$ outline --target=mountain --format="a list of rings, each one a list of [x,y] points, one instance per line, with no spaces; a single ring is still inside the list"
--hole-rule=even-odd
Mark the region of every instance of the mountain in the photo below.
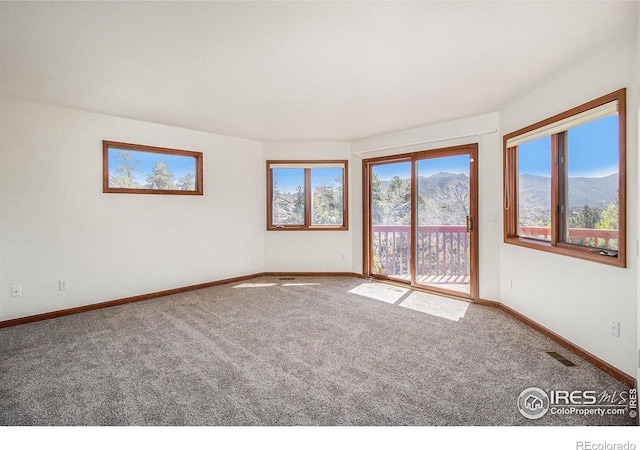
[[[454,174],[446,172],[440,172],[438,173],[427,177],[421,176],[418,177],[418,188],[420,193],[423,194],[427,192],[434,192],[442,189],[451,183],[452,181],[468,185],[468,176],[461,174]],[[383,191],[387,189],[391,181],[381,181],[380,183]],[[411,179],[403,179],[403,182],[409,184]]]
[[[618,193],[618,173],[603,177],[598,178],[584,177],[579,177],[569,178],[569,209],[577,208],[581,208],[586,205],[600,209],[606,208],[610,204],[614,202]],[[539,210],[548,210],[550,203],[550,187],[551,181],[549,177],[545,177],[527,174],[524,174],[519,177],[520,202],[526,207]]]
[[[610,204],[614,202],[618,194],[618,173],[603,177],[596,178],[586,177],[579,177],[569,178],[569,209],[580,208],[586,205],[600,209],[606,208]],[[550,209],[550,178],[536,175],[522,174],[519,178],[520,203],[526,208],[542,211]],[[463,174],[456,174],[441,172],[427,177],[419,177],[418,182],[419,193],[435,192],[453,184],[464,186],[468,186],[468,177]],[[380,181],[383,192],[388,186],[391,181]],[[409,183],[410,179],[404,179],[404,183]]]
[[[583,177],[569,178],[569,208],[580,207],[587,205],[602,209],[614,202],[618,194],[618,174],[616,173],[605,177],[597,178],[589,178]]]

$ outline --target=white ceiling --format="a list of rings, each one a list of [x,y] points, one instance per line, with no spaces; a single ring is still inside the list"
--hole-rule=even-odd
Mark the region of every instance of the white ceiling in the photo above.
[[[0,92],[2,96],[258,140],[348,140],[495,111],[636,29],[637,2],[377,2],[282,2],[0,2]]]

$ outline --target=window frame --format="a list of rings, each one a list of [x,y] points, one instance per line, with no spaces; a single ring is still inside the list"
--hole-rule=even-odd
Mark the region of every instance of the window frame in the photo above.
[[[103,193],[142,194],[186,195],[198,195],[202,196],[204,192],[203,183],[203,153],[201,152],[174,149],[144,145],[103,140]],[[111,187],[110,182],[109,151],[115,149],[156,154],[176,156],[194,159],[195,175],[195,190],[165,189],[135,188]]]
[[[266,160],[266,167],[267,195],[267,231],[348,231],[348,160]],[[304,170],[304,185],[305,199],[304,224],[286,225],[279,225],[273,224],[273,176],[272,165],[290,165],[293,169],[296,166]],[[312,218],[313,212],[312,203],[311,180],[311,171],[314,165],[328,167],[332,166],[343,169],[342,197],[343,221],[342,225],[312,225]]]
[[[619,267],[626,268],[626,88],[611,93],[503,136],[504,212],[504,243],[511,244]],[[507,142],[524,135],[565,120],[617,100],[618,120],[618,237],[618,249],[615,256],[603,254],[593,250],[597,248],[578,245],[564,242],[567,216],[566,212],[558,206],[565,204],[567,176],[566,171],[566,164],[559,164],[558,160],[566,150],[565,143],[567,130],[551,134],[551,222],[550,241],[518,236],[519,223],[518,218],[518,145],[509,147]]]

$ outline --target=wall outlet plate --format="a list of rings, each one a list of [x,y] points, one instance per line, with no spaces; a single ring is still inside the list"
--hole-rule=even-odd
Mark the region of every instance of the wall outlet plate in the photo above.
[[[611,335],[615,337],[620,337],[620,322],[612,319],[610,322],[609,330]]]

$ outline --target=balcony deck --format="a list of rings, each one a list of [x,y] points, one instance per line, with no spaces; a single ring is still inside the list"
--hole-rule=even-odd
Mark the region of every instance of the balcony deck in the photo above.
[[[419,226],[417,243],[418,249],[417,283],[421,285],[443,288],[468,295],[470,291],[470,243],[468,234],[465,226]],[[376,226],[372,226],[372,236],[375,273],[401,280],[411,281],[410,273],[411,269],[410,233],[412,227],[403,225],[399,226]]]
[[[438,287],[462,293],[469,294],[470,272],[470,239],[465,226],[428,226],[418,226],[418,235],[416,240],[417,252],[416,282],[420,285]],[[373,225],[372,232],[373,273],[401,280],[411,281],[411,235],[412,227],[408,225]],[[618,230],[570,228],[567,235],[577,244],[595,246],[607,248],[617,242]],[[550,228],[521,227],[521,234],[539,239],[549,239]]]

